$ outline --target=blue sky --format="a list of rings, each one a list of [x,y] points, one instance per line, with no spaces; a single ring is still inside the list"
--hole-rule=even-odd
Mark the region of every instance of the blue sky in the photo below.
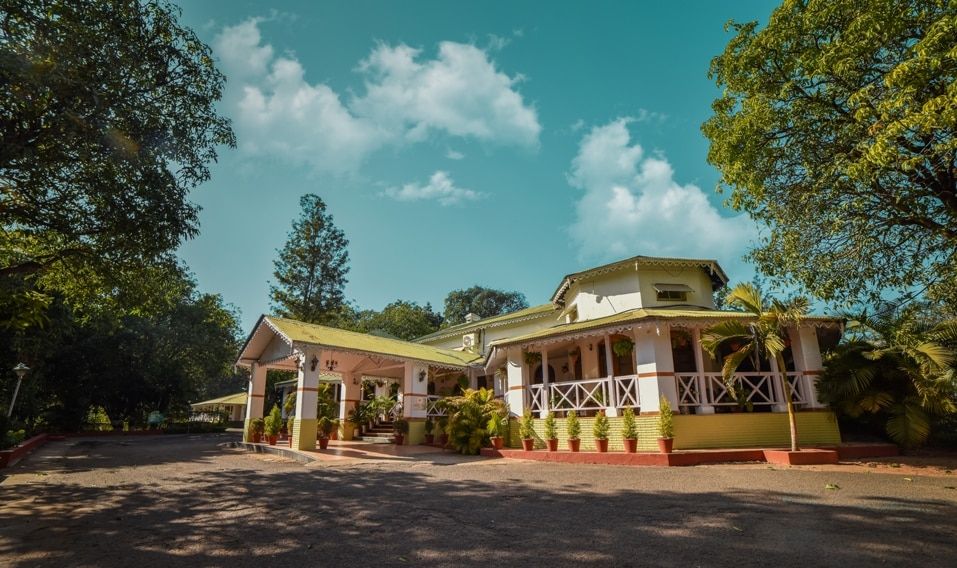
[[[398,298],[440,307],[447,291],[477,284],[523,292],[531,304],[545,302],[564,273],[635,254],[717,258],[735,281],[751,279],[752,269],[740,260],[758,231],[750,220],[724,208],[714,189],[718,173],[706,163],[707,143],[699,129],[718,90],[706,76],[710,59],[721,51],[730,37],[722,28],[727,19],[765,21],[776,3],[751,1],[670,3],[394,2],[284,2],[271,6],[256,2],[182,0],[183,21],[211,46],[229,82],[220,109],[233,120],[239,147],[222,151],[211,180],[191,195],[202,208],[200,235],[179,250],[204,290],[219,292],[241,310],[245,329],[269,309],[268,286],[277,249],[284,243],[302,193],[319,193],[350,240],[351,269],[346,295],[364,308],[379,308]]]

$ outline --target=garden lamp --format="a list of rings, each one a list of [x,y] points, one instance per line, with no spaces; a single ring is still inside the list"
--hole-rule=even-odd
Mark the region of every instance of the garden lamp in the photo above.
[[[7,418],[11,417],[22,380],[26,374],[30,371],[30,368],[20,361],[13,369],[13,370],[17,376],[17,382],[7,414]]]

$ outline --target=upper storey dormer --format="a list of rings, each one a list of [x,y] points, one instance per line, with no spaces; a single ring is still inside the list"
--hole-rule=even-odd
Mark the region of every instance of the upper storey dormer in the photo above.
[[[552,303],[563,310],[564,321],[568,323],[599,318],[634,309],[676,306],[693,306],[714,310],[713,291],[727,284],[728,278],[715,260],[666,258],[638,256],[565,276],[552,298]]]

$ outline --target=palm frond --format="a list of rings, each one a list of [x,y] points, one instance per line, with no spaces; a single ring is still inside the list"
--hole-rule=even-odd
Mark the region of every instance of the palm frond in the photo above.
[[[702,348],[712,356],[716,354],[719,347],[724,342],[735,339],[745,341],[751,339],[751,333],[748,326],[738,321],[726,321],[714,325],[701,333],[701,342]]]
[[[722,368],[723,377],[726,383],[730,381],[740,365],[754,350],[755,346],[753,342],[749,342],[739,349],[731,353],[725,359]]]
[[[927,415],[918,404],[911,401],[906,401],[901,404],[895,405],[892,410],[892,417],[886,422],[885,429],[892,440],[905,447],[912,447],[922,444],[927,438],[930,431],[930,422]]]
[[[953,364],[955,359],[955,354],[951,349],[937,343],[929,342],[919,343],[913,350],[921,354],[935,367],[939,369],[943,369]]]
[[[736,305],[753,314],[758,315],[762,314],[764,310],[764,306],[760,290],[752,283],[745,282],[738,284],[731,289],[725,299],[728,304]]]

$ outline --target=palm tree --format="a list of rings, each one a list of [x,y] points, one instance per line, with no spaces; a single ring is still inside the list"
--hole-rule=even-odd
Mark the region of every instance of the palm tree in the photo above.
[[[787,328],[796,325],[808,311],[808,299],[799,296],[786,302],[772,299],[767,306],[759,289],[751,283],[741,283],[732,288],[725,298],[726,303],[752,315],[754,319],[750,321],[733,320],[719,323],[706,330],[701,339],[702,347],[713,357],[723,343],[739,344],[725,359],[722,370],[724,381],[729,387],[734,384],[734,375],[743,361],[750,357],[777,361],[778,377],[787,408],[790,429],[791,451],[798,451],[798,436],[790,385],[787,376],[783,353],[788,344],[786,337]]]
[[[848,316],[845,340],[827,358],[819,386],[819,396],[838,412],[864,423],[873,418],[882,423],[885,431],[894,442],[906,447],[913,447],[925,441],[930,432],[931,416],[957,411],[955,404],[955,371],[953,366],[957,358],[954,347],[957,343],[957,320],[930,322],[922,318],[913,309],[898,313],[886,310],[873,315]]]

